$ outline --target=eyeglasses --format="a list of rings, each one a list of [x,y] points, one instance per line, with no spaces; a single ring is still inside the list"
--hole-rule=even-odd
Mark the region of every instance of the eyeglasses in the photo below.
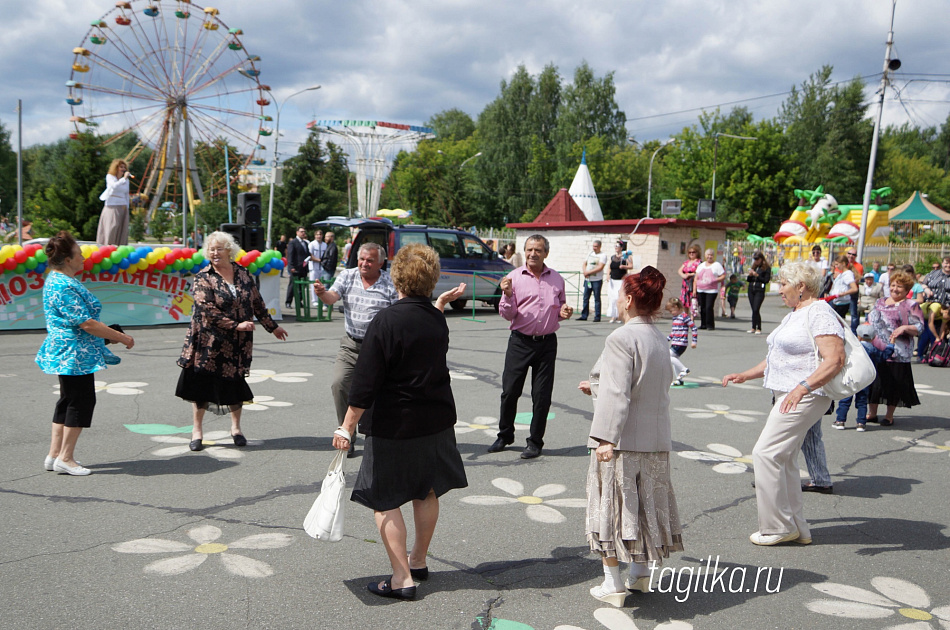
[[[856,252],[847,252],[846,256],[856,256]]]

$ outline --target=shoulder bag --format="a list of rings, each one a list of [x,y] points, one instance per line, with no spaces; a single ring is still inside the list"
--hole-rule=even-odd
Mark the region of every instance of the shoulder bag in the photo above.
[[[307,534],[316,539],[328,542],[336,542],[343,538],[345,478],[343,468],[344,459],[347,454],[347,450],[338,450],[330,465],[326,476],[321,486],[321,491],[312,506],[304,521],[304,528]]]
[[[825,394],[834,400],[839,400],[850,397],[869,386],[874,380],[876,376],[876,368],[860,342],[843,319],[835,313],[836,317],[843,328],[844,340],[845,364],[837,374],[827,383],[821,386]],[[811,331],[809,322],[809,336],[813,344],[818,364],[822,361],[814,336]]]

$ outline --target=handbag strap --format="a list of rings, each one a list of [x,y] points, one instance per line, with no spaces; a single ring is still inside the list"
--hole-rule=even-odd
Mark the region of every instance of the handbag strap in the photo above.
[[[814,334],[812,332],[810,324],[810,312],[806,314],[806,326],[808,330],[808,336],[811,341],[819,363],[820,363],[822,359],[819,353]],[[836,318],[843,328],[844,340],[846,343],[847,339],[847,333],[850,329],[844,319],[836,312],[832,311]]]

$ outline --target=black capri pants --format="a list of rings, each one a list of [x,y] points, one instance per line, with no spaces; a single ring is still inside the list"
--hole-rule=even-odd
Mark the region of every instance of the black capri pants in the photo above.
[[[56,405],[52,423],[61,424],[71,428],[90,428],[96,401],[94,374],[72,376],[68,375],[59,375],[60,389],[60,397]]]

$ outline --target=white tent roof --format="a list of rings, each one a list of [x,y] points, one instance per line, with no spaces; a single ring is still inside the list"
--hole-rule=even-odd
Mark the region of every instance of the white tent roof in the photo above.
[[[582,160],[574,179],[568,191],[570,195],[589,221],[604,221],[603,215],[586,162],[586,149],[582,155]]]

